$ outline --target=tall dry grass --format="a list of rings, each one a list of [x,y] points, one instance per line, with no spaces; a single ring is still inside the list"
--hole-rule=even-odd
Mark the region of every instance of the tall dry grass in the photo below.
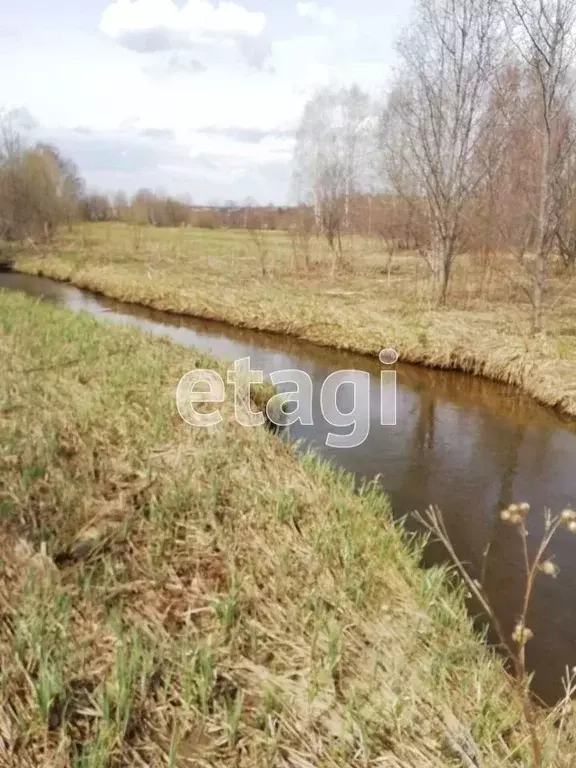
[[[231,402],[222,407],[224,422],[212,430],[190,430],[175,413],[174,388],[182,374],[197,366],[223,371],[222,365],[199,353],[16,294],[0,291],[0,350],[4,364],[0,390],[0,764],[20,768],[36,766],[98,768],[114,766],[411,766],[421,768],[525,766],[530,760],[530,736],[501,661],[475,636],[465,609],[464,589],[449,588],[446,569],[420,570],[418,542],[410,542],[392,522],[387,500],[371,486],[356,491],[351,478],[308,456],[303,461],[264,429],[244,430],[233,419]],[[573,725],[559,734],[547,712],[537,713],[545,765],[570,766],[574,751]]]
[[[133,228],[119,224],[102,224],[64,234],[49,252],[17,254],[16,268],[29,273],[49,276],[123,300],[171,312],[225,321],[237,326],[286,334],[322,345],[376,356],[383,347],[395,347],[403,361],[444,369],[456,369],[518,386],[542,403],[576,416],[576,301],[572,287],[575,279],[563,273],[552,274],[546,314],[547,332],[536,337],[530,335],[531,308],[522,285],[523,276],[512,260],[463,256],[456,262],[448,307],[439,310],[433,303],[433,289],[423,261],[415,254],[397,253],[392,260],[380,241],[355,238],[345,242],[350,268],[345,273],[331,275],[332,258],[321,240],[306,241],[307,254],[295,258],[293,239],[279,232],[261,232],[256,240],[248,231],[142,229],[135,249]]]

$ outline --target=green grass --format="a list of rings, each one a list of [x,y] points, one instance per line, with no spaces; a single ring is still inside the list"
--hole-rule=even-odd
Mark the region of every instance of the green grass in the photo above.
[[[455,265],[449,306],[439,310],[432,301],[430,280],[422,260],[413,253],[398,253],[390,263],[385,244],[373,239],[349,238],[345,242],[349,271],[332,274],[332,259],[323,240],[310,240],[310,269],[306,268],[304,253],[285,233],[151,228],[136,229],[124,224],[85,225],[61,234],[58,240],[46,249],[18,253],[15,268],[34,274],[42,274],[100,292],[114,298],[167,311],[226,321],[236,326],[287,334],[325,346],[376,356],[383,347],[395,347],[403,361],[447,369],[457,369],[518,386],[542,403],[576,416],[576,302],[569,275],[552,270],[546,315],[547,332],[533,339],[530,335],[530,307],[523,289],[525,278],[514,260],[501,255],[489,262],[472,255],[459,257]]]
[[[450,590],[443,569],[420,570],[418,549],[392,522],[387,499],[371,486],[355,492],[352,478],[309,456],[302,458],[263,428],[243,429],[234,422],[231,402],[222,407],[224,422],[214,429],[192,429],[179,420],[173,392],[181,375],[195,367],[224,367],[195,351],[18,295],[0,291],[0,533],[0,765],[100,768],[111,766],[404,766],[444,768],[464,765],[462,753],[478,754],[484,768],[529,765],[528,736],[502,664],[472,631],[461,589]],[[572,727],[557,745],[551,717],[542,712],[540,725],[548,765],[569,766],[574,752]]]

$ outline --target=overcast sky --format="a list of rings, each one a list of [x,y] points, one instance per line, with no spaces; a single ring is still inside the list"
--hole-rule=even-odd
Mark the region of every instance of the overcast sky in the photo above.
[[[107,192],[120,188],[131,192],[143,186],[189,196],[198,203],[253,197],[259,202],[288,203],[293,134],[305,101],[318,86],[356,83],[375,94],[385,86],[395,59],[394,40],[409,16],[409,0],[331,0],[327,3],[290,0],[240,0],[233,2],[197,0],[0,0],[0,110],[18,110],[20,124],[27,127],[31,139],[51,140],[76,161],[90,186]]]

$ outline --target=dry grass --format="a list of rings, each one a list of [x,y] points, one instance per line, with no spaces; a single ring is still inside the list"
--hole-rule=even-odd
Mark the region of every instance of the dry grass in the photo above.
[[[371,487],[355,493],[351,478],[309,457],[301,462],[289,447],[263,429],[245,430],[232,421],[231,403],[223,407],[224,422],[213,430],[192,430],[179,420],[172,397],[179,376],[196,366],[220,367],[203,355],[128,329],[101,325],[94,319],[0,290],[0,352],[4,364],[0,390],[0,765],[99,768],[121,766],[336,766],[493,767],[529,765],[528,735],[502,665],[472,632],[462,593],[448,590],[445,569],[420,570],[416,544],[408,545],[391,520],[386,499]],[[550,715],[539,715],[546,765],[569,766],[574,752],[573,728],[567,728],[559,745]]]
[[[160,230],[145,227],[136,237],[133,228],[119,224],[87,226],[62,235],[60,241],[44,252],[18,254],[15,268],[30,273],[42,273],[119,299],[173,312],[220,320],[239,326],[288,334],[322,345],[376,356],[383,347],[396,347],[402,360],[445,369],[457,369],[516,385],[546,405],[576,416],[576,287],[565,275],[553,274],[546,318],[548,333],[530,338],[530,306],[521,285],[522,276],[513,262],[503,257],[488,264],[477,258],[463,257],[456,263],[449,307],[440,311],[431,303],[431,285],[423,262],[414,254],[399,254],[390,262],[379,241],[351,240],[345,244],[353,272],[332,276],[331,259],[322,242],[311,242],[313,270],[305,273],[302,253],[294,252],[288,237],[282,233],[260,233],[258,242],[244,231]],[[263,278],[263,257],[268,277]]]

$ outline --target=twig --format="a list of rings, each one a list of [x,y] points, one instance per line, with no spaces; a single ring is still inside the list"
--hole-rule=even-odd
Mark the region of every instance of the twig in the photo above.
[[[477,600],[491,621],[498,636],[501,645],[507,652],[514,665],[516,689],[530,737],[534,768],[543,767],[543,751],[538,729],[537,714],[533,700],[526,684],[527,677],[525,648],[532,635],[526,624],[536,579],[540,571],[555,577],[557,570],[553,563],[544,559],[549,546],[560,525],[565,524],[572,532],[576,524],[576,514],[568,509],[553,519],[549,510],[545,514],[545,531],[535,556],[530,560],[527,542],[528,534],[525,518],[530,508],[528,504],[512,504],[500,514],[502,520],[516,526],[522,542],[522,551],[526,581],[520,618],[516,625],[512,639],[516,647],[512,647],[487,595],[483,584],[486,566],[485,562],[490,550],[489,545],[484,552],[484,566],[482,570],[482,583],[473,579],[467,571],[454,549],[439,509],[431,506],[424,515],[417,513],[414,517],[444,545],[453,563],[463,578],[470,591]],[[567,673],[565,688],[567,700],[576,692],[576,670],[573,676]],[[467,765],[474,765],[466,755]],[[565,707],[562,714],[565,720],[567,710]]]

